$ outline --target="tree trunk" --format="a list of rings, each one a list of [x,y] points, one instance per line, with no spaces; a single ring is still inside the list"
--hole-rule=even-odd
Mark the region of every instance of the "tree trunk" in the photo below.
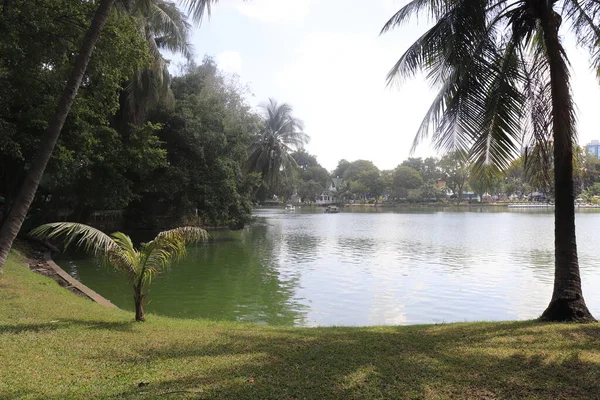
[[[145,320],[145,316],[143,308],[144,300],[145,296],[141,293],[141,289],[137,288],[135,288],[134,303],[135,301],[135,320],[138,322],[144,322]]]
[[[105,24],[115,0],[101,0],[88,31],[85,36],[79,53],[64,91],[61,96],[56,110],[45,133],[37,153],[26,176],[19,193],[0,231],[0,275],[13,242],[21,228],[34,197],[45,169],[50,158],[62,128],[77,94],[96,43]]]
[[[560,42],[558,34],[560,19],[549,4],[545,3],[541,12],[541,22],[550,70],[552,98],[552,114],[554,145],[555,201],[555,274],[553,294],[549,305],[542,315],[540,320],[549,321],[566,321],[589,322],[595,321],[585,303],[582,292],[577,253],[575,225],[573,162],[574,113],[569,84],[569,75],[566,63],[563,57],[564,50]]]

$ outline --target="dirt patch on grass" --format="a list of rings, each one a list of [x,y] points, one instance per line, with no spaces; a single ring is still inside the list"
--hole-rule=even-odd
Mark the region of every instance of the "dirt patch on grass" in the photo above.
[[[53,270],[47,262],[44,256],[50,249],[42,244],[34,241],[17,240],[13,246],[27,258],[27,265],[29,269],[37,273],[51,278],[57,282],[61,286],[66,288],[78,296],[88,299],[90,298],[75,287],[71,285]]]

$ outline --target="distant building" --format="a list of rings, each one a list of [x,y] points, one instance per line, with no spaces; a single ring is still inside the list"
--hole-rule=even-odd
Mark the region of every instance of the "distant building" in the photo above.
[[[596,158],[600,158],[600,141],[598,140],[592,140],[590,143],[585,146],[587,155],[592,156]]]
[[[338,201],[337,197],[338,193],[338,187],[342,188],[341,187],[343,183],[343,178],[330,178],[328,188],[318,196],[316,203],[319,205],[328,205],[337,203]]]
[[[336,199],[332,193],[325,191],[327,192],[324,192],[317,198],[316,203],[319,205],[328,205],[336,203]]]

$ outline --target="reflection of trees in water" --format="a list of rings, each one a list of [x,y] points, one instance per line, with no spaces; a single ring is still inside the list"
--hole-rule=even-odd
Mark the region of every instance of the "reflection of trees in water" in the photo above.
[[[196,312],[202,317],[218,319],[229,319],[276,325],[291,325],[301,323],[304,318],[304,306],[294,299],[300,276],[286,273],[284,278],[273,254],[275,247],[272,240],[267,235],[267,226],[257,225],[249,232],[243,232],[238,240],[212,244],[196,249],[188,255],[195,265],[191,268],[200,268],[203,272],[193,275],[198,278],[194,285],[194,291],[200,299]]]
[[[307,234],[287,234],[281,243],[282,247],[280,253],[282,257],[280,261],[283,267],[289,266],[288,262],[295,265],[302,263],[315,261],[318,257],[321,242],[316,236]]]
[[[472,250],[465,246],[441,244],[439,243],[423,243],[417,240],[408,240],[404,239],[397,242],[395,248],[397,255],[398,261],[417,268],[422,268],[424,264],[439,264],[446,271],[451,273],[464,272],[468,272],[471,268],[480,258]]]
[[[377,248],[377,242],[373,239],[365,237],[339,237],[336,244],[338,254],[341,255],[345,262],[356,264],[360,264],[364,263],[375,255]]]
[[[512,254],[507,262],[512,263],[516,263],[530,269],[536,279],[544,283],[552,284],[554,279],[554,254],[553,250],[531,249],[513,253]]]

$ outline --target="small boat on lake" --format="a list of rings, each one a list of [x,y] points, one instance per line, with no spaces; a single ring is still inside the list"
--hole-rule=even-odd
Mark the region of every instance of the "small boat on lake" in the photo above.
[[[287,204],[285,208],[285,211],[295,211],[295,207],[291,204]]]
[[[325,213],[339,213],[340,211],[338,207],[336,206],[329,206],[325,209]]]

